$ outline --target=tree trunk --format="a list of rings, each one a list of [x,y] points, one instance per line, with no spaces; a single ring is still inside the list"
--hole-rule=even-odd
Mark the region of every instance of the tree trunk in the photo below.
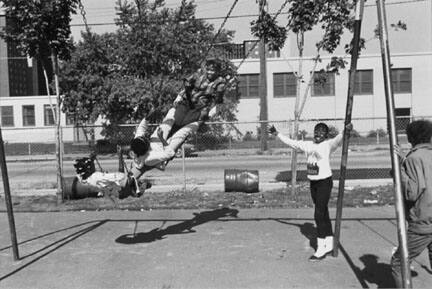
[[[299,53],[299,63],[297,77],[297,86],[295,107],[294,116],[294,127],[293,132],[292,139],[297,140],[298,133],[299,129],[300,107],[301,88],[303,80],[303,74],[302,70],[303,66],[303,54],[304,34],[300,33],[297,37],[297,41]],[[292,149],[291,166],[291,185],[292,195],[295,196],[297,195],[297,191],[296,187],[297,183],[296,181],[297,177],[297,153],[295,149]]]
[[[260,69],[259,92],[260,90],[260,148],[262,152],[267,151],[268,149],[268,138],[267,127],[268,116],[267,93],[267,89],[266,58],[266,51],[265,42],[262,37],[259,42]],[[267,1],[261,0],[259,10],[262,14]]]
[[[61,113],[60,110],[61,102],[59,88],[58,71],[59,73],[58,64],[58,59],[56,53],[52,51],[52,59],[54,78],[55,82],[56,96],[56,124],[55,128],[56,142],[56,151],[57,183],[57,193],[56,191],[57,199],[57,203],[62,203],[64,198],[63,193],[63,177],[62,170],[63,166],[62,161],[62,151],[61,146],[62,142],[60,122]]]

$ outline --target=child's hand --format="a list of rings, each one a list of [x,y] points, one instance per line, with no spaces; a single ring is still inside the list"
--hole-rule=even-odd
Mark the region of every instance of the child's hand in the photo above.
[[[353,127],[352,123],[351,122],[349,123],[345,126],[345,128],[347,131],[352,131]]]

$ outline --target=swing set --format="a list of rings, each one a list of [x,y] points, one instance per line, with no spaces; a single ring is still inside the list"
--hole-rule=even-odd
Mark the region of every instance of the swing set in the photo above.
[[[397,220],[397,231],[401,254],[401,259],[402,279],[405,288],[412,288],[411,276],[408,259],[408,255],[404,205],[401,184],[400,165],[398,160],[398,156],[394,149],[394,145],[398,145],[395,122],[394,105],[394,100],[390,75],[390,56],[384,0],[376,0],[377,8],[379,33],[386,102],[387,115],[389,127],[391,160],[392,164],[395,193],[395,208]],[[355,9],[356,13],[354,27],[353,45],[349,75],[349,84],[348,88],[345,121],[345,128],[351,121],[353,104],[354,84],[357,65],[357,61],[359,56],[359,43],[364,4],[364,0],[358,0]],[[335,228],[334,246],[333,255],[337,258],[340,237],[342,213],[348,151],[350,132],[345,129],[343,136],[342,156],[339,183]],[[8,177],[3,141],[0,126],[0,160],[9,224],[12,246],[14,260],[19,260],[18,247]],[[79,7],[88,34],[91,33],[87,23],[84,7],[79,0]],[[235,0],[226,18],[227,20],[238,0]],[[213,40],[214,42],[222,29],[226,19],[221,26]],[[206,53],[210,52],[211,46]],[[242,59],[240,66],[244,61]],[[254,45],[250,50],[254,49]],[[119,163],[119,166],[124,163]]]

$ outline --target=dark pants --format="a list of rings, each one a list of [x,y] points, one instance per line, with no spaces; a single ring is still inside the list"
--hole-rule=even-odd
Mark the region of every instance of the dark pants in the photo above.
[[[330,198],[331,192],[333,186],[333,182],[332,177],[321,180],[310,180],[310,186],[311,196],[315,206],[314,218],[316,223],[317,229],[317,238],[323,238],[333,235],[332,226],[329,215],[328,204]]]
[[[432,234],[418,234],[408,230],[407,233],[407,243],[409,260],[409,264],[411,264],[412,260],[418,256],[427,248],[429,255],[430,266],[432,266]],[[391,262],[392,274],[397,288],[403,288],[404,284],[402,282],[401,267],[401,263],[400,246],[398,248],[391,258]]]

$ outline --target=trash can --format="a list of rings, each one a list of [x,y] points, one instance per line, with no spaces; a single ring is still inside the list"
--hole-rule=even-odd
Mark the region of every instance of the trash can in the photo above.
[[[95,198],[98,194],[98,190],[94,186],[83,184],[79,181],[77,177],[73,177],[64,177],[63,180],[63,189],[64,199],[81,199],[90,197]]]
[[[225,192],[239,192],[254,193],[259,191],[259,176],[257,170],[252,170],[230,169],[225,169],[224,175],[225,185]]]

